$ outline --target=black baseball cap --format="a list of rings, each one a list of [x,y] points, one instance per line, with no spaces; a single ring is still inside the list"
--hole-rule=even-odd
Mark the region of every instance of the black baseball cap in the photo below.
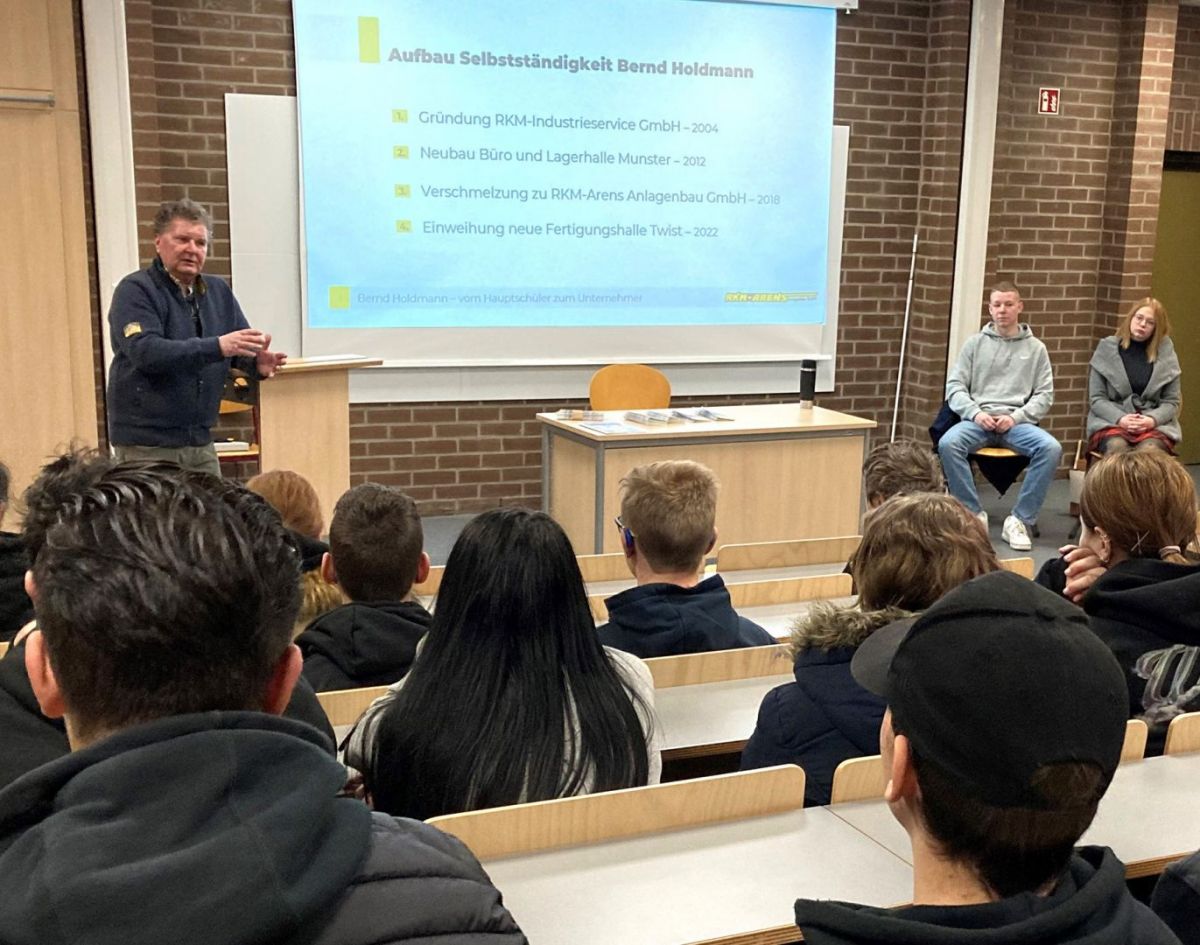
[[[973,579],[948,593],[918,617],[895,622],[872,633],[857,650],[851,665],[853,676],[863,687],[887,700],[896,730],[908,738],[916,755],[953,777],[964,792],[996,807],[1046,809],[1054,806],[1035,788],[1035,774],[1041,766],[1063,762],[1094,763],[1102,773],[1100,794],[1106,789],[1121,757],[1128,710],[1128,693],[1122,669],[1109,649],[1090,629],[1084,612],[1057,594],[1011,572],[998,571]]]

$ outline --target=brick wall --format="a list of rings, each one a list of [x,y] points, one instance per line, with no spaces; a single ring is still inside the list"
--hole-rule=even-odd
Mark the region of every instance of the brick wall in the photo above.
[[[823,404],[890,423],[913,230],[919,228],[921,240],[901,430],[918,436],[941,398],[951,292],[970,0],[861,0],[859,11],[838,15],[834,121],[851,127],[839,324],[839,384]],[[989,276],[1015,275],[1028,290],[1028,314],[1050,347],[1058,371],[1059,397],[1049,428],[1065,440],[1081,431],[1086,363],[1097,331],[1098,281],[1102,259],[1127,279],[1122,229],[1110,212],[1107,258],[1104,247],[1115,104],[1131,100],[1118,86],[1118,66],[1137,52],[1128,39],[1139,15],[1157,17],[1162,32],[1175,4],[1133,0],[1140,14],[1122,16],[1123,0],[1009,0],[989,248]],[[127,0],[137,193],[140,218],[148,220],[160,200],[184,192],[211,206],[218,228],[207,268],[218,275],[229,275],[223,96],[226,92],[295,94],[290,3],[283,0]],[[413,491],[425,511],[466,511],[506,502],[535,503],[540,499],[540,450],[531,416],[546,403],[360,404],[352,408],[352,478],[383,480]],[[1051,120],[1035,115],[1036,88],[1046,84],[1063,87],[1063,116]],[[1200,64],[1199,17],[1190,11],[1180,40]],[[1184,91],[1178,89],[1175,121],[1182,122]],[[152,253],[149,233],[142,233],[142,253]]]
[[[1170,123],[1168,148],[1173,150],[1200,151],[1200,7],[1193,6],[1179,7],[1170,102]]]

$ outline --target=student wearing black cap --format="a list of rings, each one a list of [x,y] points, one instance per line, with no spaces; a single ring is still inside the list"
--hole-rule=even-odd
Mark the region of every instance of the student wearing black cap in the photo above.
[[[879,629],[859,647],[851,666],[856,680],[889,703],[880,733],[889,807],[911,837],[914,880],[913,906],[890,910],[846,903],[797,900],[796,922],[811,945],[862,943],[1013,943],[1115,945],[1175,945],[1177,937],[1126,890],[1124,869],[1110,849],[1074,846],[1090,823],[1120,760],[1128,700],[1122,671],[1111,653],[1090,631],[1083,613],[1057,595],[1009,572],[997,572],[974,579],[946,595],[922,615]]]

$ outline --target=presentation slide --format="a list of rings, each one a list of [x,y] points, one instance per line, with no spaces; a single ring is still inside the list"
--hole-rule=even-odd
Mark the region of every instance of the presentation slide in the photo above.
[[[694,0],[614,0],[585,4],[548,0],[362,0],[295,0],[307,332],[325,329],[500,329],[677,326],[818,326],[826,321],[835,12],[826,8]]]

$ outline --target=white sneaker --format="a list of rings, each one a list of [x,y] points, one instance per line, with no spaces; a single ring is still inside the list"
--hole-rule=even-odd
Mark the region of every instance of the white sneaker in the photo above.
[[[1002,530],[1002,538],[1015,551],[1031,551],[1032,543],[1027,527],[1021,520],[1010,514],[1005,520]]]
[[[989,528],[989,522],[988,513],[982,510],[974,515],[983,526],[986,533]]]

